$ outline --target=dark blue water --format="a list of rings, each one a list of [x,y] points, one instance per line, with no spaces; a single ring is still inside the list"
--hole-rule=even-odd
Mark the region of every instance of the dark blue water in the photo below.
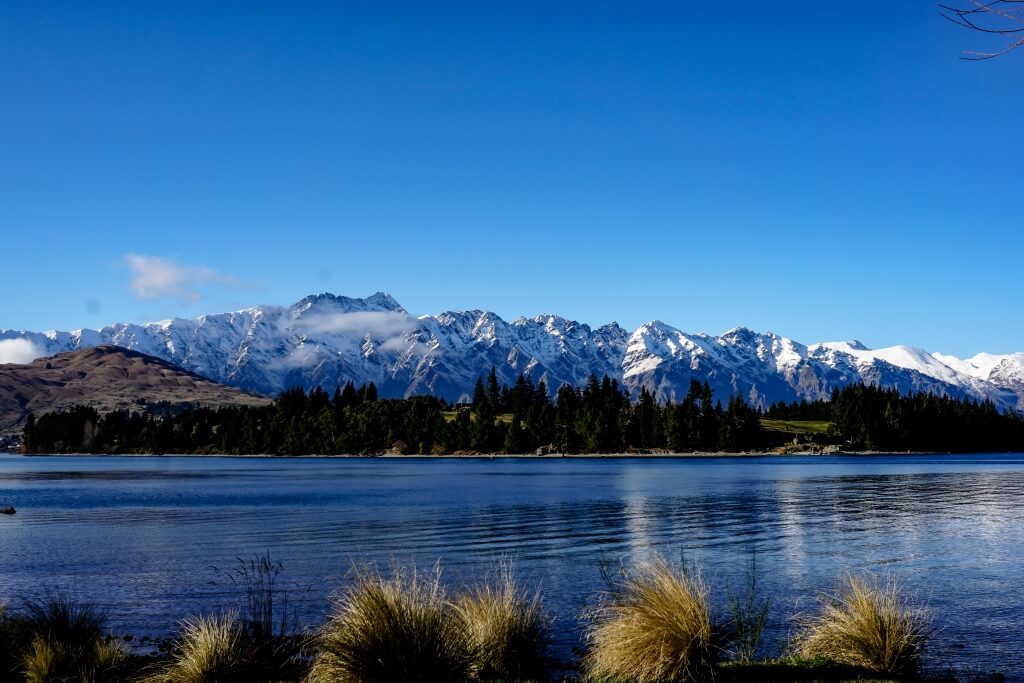
[[[398,561],[428,568],[439,560],[452,588],[476,580],[505,556],[515,557],[520,578],[543,589],[547,606],[556,615],[562,653],[579,643],[578,613],[603,587],[599,565],[639,562],[656,552],[697,562],[721,607],[727,583],[738,587],[754,551],[763,591],[775,597],[767,650],[778,653],[790,633],[792,615],[814,608],[815,593],[830,588],[844,571],[890,571],[930,604],[941,629],[932,651],[932,664],[1001,671],[1016,681],[1024,678],[1024,455],[900,456],[638,459],[346,459],[46,457],[0,456],[0,504],[18,508],[15,517],[0,516],[0,602],[58,589],[105,607],[117,632],[166,636],[185,615],[231,605],[234,588],[214,568],[231,569],[238,559],[267,551],[284,562],[286,579],[305,589],[295,603],[305,623],[315,623],[327,610],[329,594],[350,579],[353,563]]]

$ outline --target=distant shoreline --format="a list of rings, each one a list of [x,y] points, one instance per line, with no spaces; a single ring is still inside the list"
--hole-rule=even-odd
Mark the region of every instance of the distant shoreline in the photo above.
[[[118,454],[96,453],[1,453],[7,455],[30,457],[105,457],[128,458],[227,458],[250,459],[376,459],[399,460],[474,460],[517,459],[550,460],[569,459],[707,459],[715,458],[730,459],[782,457],[885,456],[924,456],[967,455],[974,454],[969,452],[929,451],[847,451],[824,453],[817,451],[797,451],[784,453],[764,452],[703,452],[681,453],[611,453],[567,454],[555,453],[543,455],[529,454],[440,454],[436,455],[394,454],[365,455],[361,454],[313,454],[291,455],[259,454],[208,454],[186,453],[122,453]],[[1024,454],[1019,451],[1000,452],[1000,454]]]

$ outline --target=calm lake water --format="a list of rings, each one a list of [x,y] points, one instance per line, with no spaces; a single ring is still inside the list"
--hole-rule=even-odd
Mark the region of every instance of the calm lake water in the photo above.
[[[0,505],[16,506],[16,516],[0,516],[0,602],[57,590],[104,606],[116,631],[138,635],[166,636],[180,617],[232,604],[233,586],[215,570],[237,567],[237,558],[267,552],[284,563],[286,580],[304,589],[297,606],[305,623],[315,623],[326,613],[328,595],[351,578],[352,563],[415,563],[427,569],[440,560],[447,583],[455,588],[491,570],[503,555],[515,558],[521,579],[542,588],[548,608],[555,614],[561,654],[579,644],[579,612],[603,587],[600,565],[640,562],[655,552],[698,562],[720,608],[727,584],[739,587],[753,552],[764,593],[775,598],[766,648],[778,653],[790,631],[792,615],[814,608],[815,593],[830,588],[844,571],[891,571],[929,603],[941,628],[932,653],[933,664],[1003,672],[1011,681],[1024,679],[1024,455],[981,454],[964,456],[899,456],[642,459],[343,459],[59,457],[0,456]]]

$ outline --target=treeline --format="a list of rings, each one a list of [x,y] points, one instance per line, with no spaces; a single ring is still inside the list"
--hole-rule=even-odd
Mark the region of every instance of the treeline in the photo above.
[[[494,371],[477,381],[471,404],[450,404],[432,396],[379,400],[374,384],[356,387],[349,383],[335,391],[288,389],[267,406],[212,409],[154,406],[145,412],[117,411],[102,415],[87,405],[28,419],[23,441],[26,452],[269,454],[365,454],[532,453],[536,452],[605,453],[644,451],[696,452],[765,450],[792,440],[794,435],[762,430],[761,417],[788,420],[813,420],[833,423],[825,433],[812,437],[817,444],[831,443],[854,449],[943,451],[1024,450],[1024,421],[1019,414],[1001,414],[993,404],[926,395],[900,396],[897,392],[856,385],[834,392],[830,401],[774,404],[765,414],[733,396],[723,405],[713,397],[709,384],[692,381],[684,400],[660,406],[645,388],[633,401],[614,379],[591,376],[582,389],[563,385],[552,399],[546,386],[521,375],[513,386],[500,386]]]
[[[576,453],[603,453],[658,449],[678,451],[748,450],[760,446],[759,412],[735,398],[724,408],[713,400],[708,384],[692,383],[688,396],[681,403],[661,407],[645,389],[634,403],[614,379],[590,377],[584,388],[560,387],[553,400],[545,384],[521,375],[512,387],[499,385],[493,369],[486,379],[478,379],[471,404],[449,404],[435,397],[419,396],[406,399],[379,399],[374,384],[356,387],[349,383],[331,395],[318,388],[308,393],[296,388],[281,393],[270,405],[262,407],[190,408],[175,411],[166,406],[154,406],[145,412],[122,411],[100,414],[88,405],[28,418],[22,442],[27,452],[48,453],[206,453],[298,455],[303,454],[356,454],[533,453],[537,451]]]
[[[833,423],[831,442],[846,444],[859,449],[882,451],[971,452],[1024,450],[1024,417],[1018,412],[1001,413],[992,401],[978,402],[968,398],[959,399],[926,393],[902,395],[896,390],[862,385],[850,385],[840,390],[834,390],[829,401],[790,403],[777,403],[769,407],[765,417],[777,419],[826,421]]]

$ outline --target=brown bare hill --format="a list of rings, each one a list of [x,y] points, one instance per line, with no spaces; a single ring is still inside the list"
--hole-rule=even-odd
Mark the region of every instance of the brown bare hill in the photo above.
[[[90,405],[103,412],[124,408],[142,410],[149,404],[165,401],[177,405],[201,405],[211,407],[267,404],[270,399],[222,385],[182,369],[161,359],[117,346],[105,345],[40,359],[26,365],[8,364],[0,365],[0,435],[20,430],[29,413],[40,414],[77,405]]]

